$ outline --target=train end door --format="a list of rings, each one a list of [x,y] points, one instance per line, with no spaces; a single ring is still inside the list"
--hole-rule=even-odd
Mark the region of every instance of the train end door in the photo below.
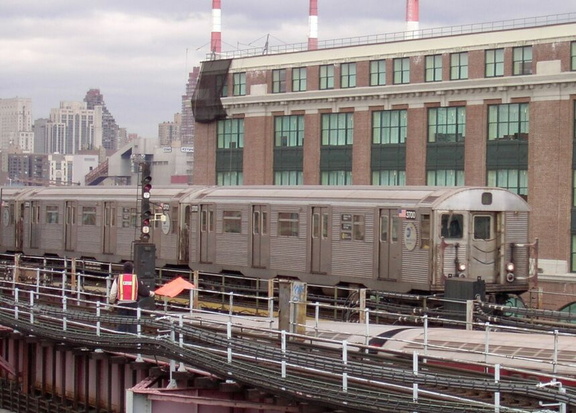
[[[471,214],[471,226],[469,246],[469,252],[470,256],[469,263],[469,275],[475,279],[480,278],[488,283],[497,283],[499,248],[497,233],[496,213],[483,212]]]

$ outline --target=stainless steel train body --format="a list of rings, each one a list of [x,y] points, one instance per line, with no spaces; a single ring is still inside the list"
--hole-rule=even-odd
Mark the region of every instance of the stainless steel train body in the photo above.
[[[234,272],[257,278],[289,277],[317,285],[351,285],[396,292],[424,291],[433,292],[443,291],[445,280],[451,276],[485,280],[488,292],[526,292],[531,274],[528,232],[529,206],[519,196],[499,188],[446,187],[298,186],[294,187],[272,186],[217,187],[187,186],[153,188],[151,200],[155,210],[150,242],[156,244],[156,265],[179,265],[210,272]],[[133,243],[140,236],[139,191],[138,187],[51,187],[2,188],[1,245],[2,251],[19,251],[28,254],[91,258],[117,262],[132,259]]]

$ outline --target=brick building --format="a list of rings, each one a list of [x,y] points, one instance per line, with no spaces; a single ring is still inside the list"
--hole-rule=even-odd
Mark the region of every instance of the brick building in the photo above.
[[[576,119],[576,16],[570,14],[537,19],[422,31],[418,38],[404,39],[401,34],[375,36],[363,43],[358,38],[316,49],[253,56],[229,57],[203,62],[199,82],[193,102],[196,120],[194,184],[250,185],[255,184],[482,185],[505,187],[525,197],[532,207],[531,236],[539,239],[539,266],[542,270],[541,285],[547,278],[556,281],[549,289],[570,290],[576,268],[576,224],[574,130]]]

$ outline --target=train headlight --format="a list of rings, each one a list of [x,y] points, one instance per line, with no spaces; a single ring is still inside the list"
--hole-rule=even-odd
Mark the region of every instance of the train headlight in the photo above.
[[[465,278],[466,276],[466,264],[464,263],[458,263],[457,266],[457,276],[460,278]]]
[[[516,280],[515,279],[516,277],[514,273],[515,269],[515,267],[514,263],[510,262],[506,264],[505,268],[507,273],[506,276],[506,280],[507,282],[511,283]]]

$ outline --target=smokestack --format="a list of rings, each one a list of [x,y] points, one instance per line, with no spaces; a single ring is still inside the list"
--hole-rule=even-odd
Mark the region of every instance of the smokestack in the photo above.
[[[210,48],[212,53],[221,53],[221,0],[212,0],[212,24],[211,43]]]
[[[419,30],[419,0],[407,0],[406,7],[406,31],[413,32],[411,37],[418,37],[417,31]]]
[[[308,50],[316,50],[318,47],[318,0],[310,0],[309,17],[309,31],[308,46]]]

